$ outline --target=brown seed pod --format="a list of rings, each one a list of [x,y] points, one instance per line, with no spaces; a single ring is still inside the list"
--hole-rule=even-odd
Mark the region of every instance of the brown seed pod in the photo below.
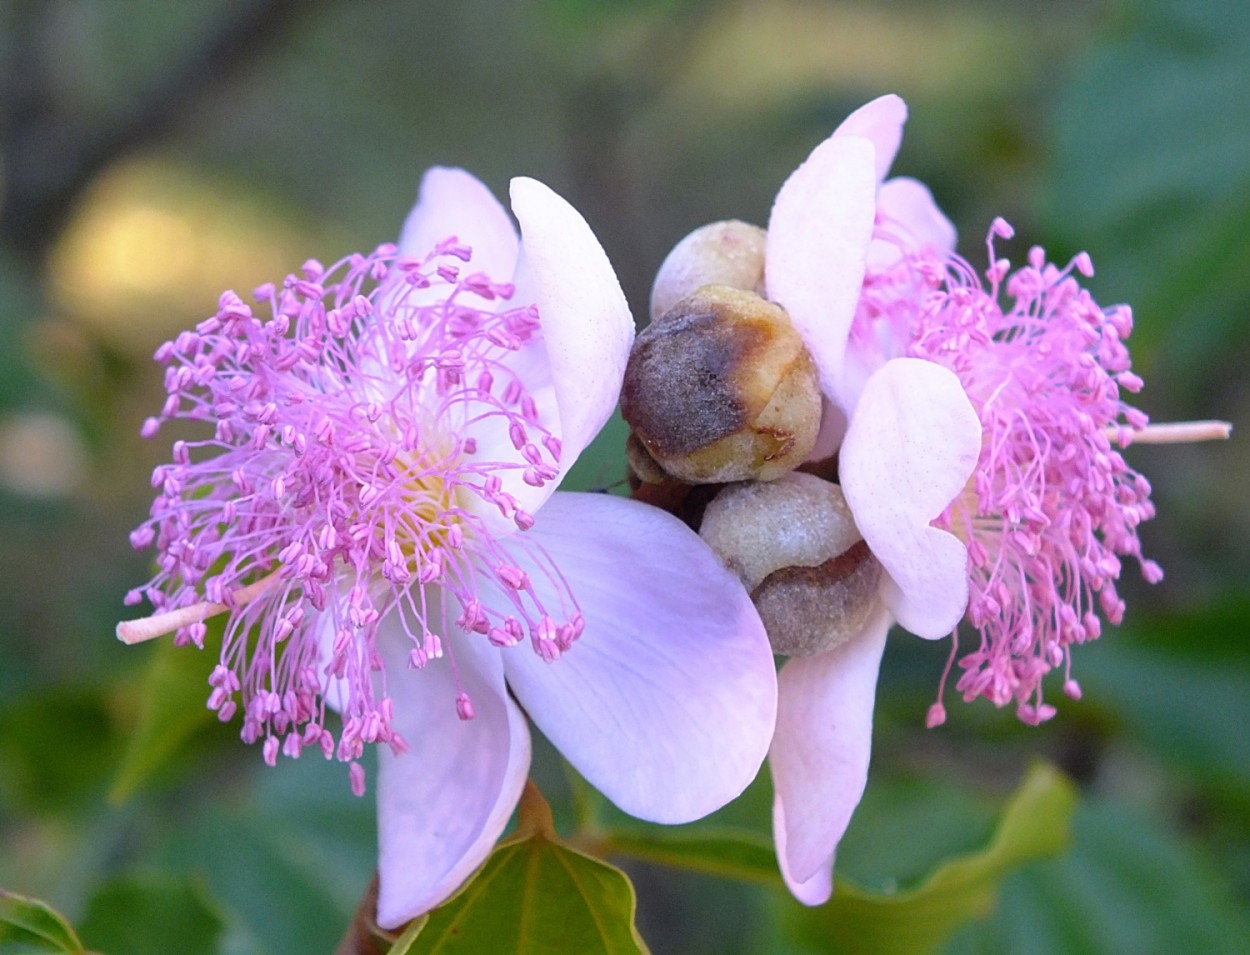
[[[661,321],[648,326],[636,339],[623,380],[621,411],[650,462],[633,452],[649,472],[651,461],[670,476],[691,483],[719,483],[751,479],[772,480],[800,465],[811,452],[820,425],[821,399],[816,368],[784,310],[752,293],[721,286],[707,286],[678,302]],[[635,471],[645,481],[648,474]]]
[[[660,321],[681,300],[706,285],[720,285],[764,295],[765,231],[760,227],[735,220],[711,223],[696,229],[677,243],[662,263],[653,284],[651,300],[651,322]]]
[[[727,487],[706,507],[699,533],[731,570],[736,573],[750,592],[776,653],[792,656],[814,655],[838,647],[862,628],[876,602],[881,569],[858,532],[839,486],[808,474],[792,473],[772,482],[748,482]]]

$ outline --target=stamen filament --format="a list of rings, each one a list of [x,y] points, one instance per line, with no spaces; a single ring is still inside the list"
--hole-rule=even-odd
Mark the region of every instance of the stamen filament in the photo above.
[[[1231,422],[1215,420],[1202,420],[1200,421],[1149,424],[1144,429],[1132,432],[1132,443],[1165,444],[1185,443],[1229,439],[1232,429]]]
[[[160,637],[232,609],[224,604],[206,601],[137,619],[120,622],[116,628],[116,635],[121,642],[132,645]],[[276,570],[259,581],[234,591],[232,597],[236,608],[244,606],[262,594],[275,580],[278,574]]]

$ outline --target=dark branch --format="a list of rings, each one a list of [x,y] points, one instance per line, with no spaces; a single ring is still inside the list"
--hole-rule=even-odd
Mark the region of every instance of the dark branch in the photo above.
[[[295,13],[311,8],[309,0],[255,0],[193,47],[171,69],[130,98],[130,108],[120,116],[104,120],[69,116],[59,109],[47,86],[48,64],[41,61],[36,34],[42,25],[33,19],[47,11],[41,3],[22,8],[9,73],[2,81],[11,101],[0,126],[0,141],[3,145],[4,188],[0,209],[0,243],[35,264],[42,260],[67,221],[78,196],[100,171],[123,155],[169,131],[182,116],[192,113],[195,106],[221,79],[250,62],[295,20]]]

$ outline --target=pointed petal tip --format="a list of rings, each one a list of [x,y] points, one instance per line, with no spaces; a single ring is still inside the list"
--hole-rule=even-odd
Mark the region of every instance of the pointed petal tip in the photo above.
[[[524,267],[539,310],[559,415],[563,449],[562,470],[566,470],[614,412],[634,334],[633,318],[612,265],[589,224],[570,203],[541,182],[527,177],[513,178],[510,189],[513,211],[521,226]]]

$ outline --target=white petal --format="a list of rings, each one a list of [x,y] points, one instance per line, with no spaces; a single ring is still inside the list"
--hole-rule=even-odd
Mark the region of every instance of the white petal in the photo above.
[[[517,286],[530,289],[539,309],[560,419],[560,438],[563,444],[562,471],[566,471],[615,410],[634,333],[633,320],[612,266],[588,224],[571,205],[537,180],[517,177],[511,184],[512,208],[521,226],[523,251]]]
[[[819,369],[822,391],[842,407],[846,406],[842,393],[842,363],[864,273],[865,260],[874,222],[876,183],[873,165],[873,147],[867,139],[836,135],[824,141],[786,181],[775,200],[768,227],[765,273],[768,297],[784,306]]]
[[[875,166],[877,183],[883,181],[900,147],[907,111],[906,103],[898,95],[888,94],[873,100],[849,115],[835,131],[834,136],[850,136],[867,138],[873,143],[875,150]]]
[[[838,457],[840,482],[855,520],[869,547],[887,572],[881,588],[882,598],[902,627],[931,640],[949,634],[966,610],[968,593],[966,546],[952,534],[929,525],[964,488],[976,465],[981,445],[981,424],[955,374],[947,369],[919,358],[901,358],[888,361],[867,380]]]
[[[541,545],[566,578],[586,620],[584,635],[561,657],[548,665],[523,644],[504,655],[509,684],[529,715],[581,774],[626,812],[659,823],[681,823],[703,816],[736,797],[755,776],[767,751],[776,715],[776,677],[770,648],[758,617],[743,587],[691,530],[667,513],[632,501],[605,495],[560,493],[553,496],[528,537]],[[546,599],[550,585],[538,589]]]
[[[395,724],[411,749],[399,757],[379,743],[378,813],[379,837],[379,871],[378,924],[385,928],[395,927],[441,903],[485,860],[503,831],[520,796],[530,763],[530,734],[524,718],[506,693],[498,651],[479,638],[467,639],[444,633],[445,645],[455,660],[455,671],[448,657],[430,662],[424,670],[407,670],[408,639],[394,627],[380,637],[395,714]],[[456,713],[456,694],[460,688],[468,693],[476,712],[475,719],[461,722]]]
[[[936,204],[928,187],[915,179],[899,177],[886,181],[879,190],[877,204],[879,216],[891,220],[902,228],[910,248],[918,250],[927,246],[942,252],[954,252],[957,238],[955,227]],[[874,240],[868,254],[868,271],[879,270],[889,266],[899,257],[899,249],[894,245],[881,240]]]
[[[484,272],[495,282],[507,282],[515,269],[518,251],[517,233],[506,210],[483,183],[466,171],[458,168],[432,167],[423,176],[417,202],[406,219],[399,242],[400,254],[415,258],[425,258],[436,244],[453,236],[472,248],[472,258],[465,268],[470,272]]]
[[[883,607],[873,613],[862,632],[829,653],[786,661],[779,675],[780,698],[777,729],[769,759],[776,792],[774,811],[775,836],[782,872],[795,895],[808,905],[826,901],[832,888],[832,867],[836,849],[862,796],[865,787],[870,759],[875,688],[890,619]]]

